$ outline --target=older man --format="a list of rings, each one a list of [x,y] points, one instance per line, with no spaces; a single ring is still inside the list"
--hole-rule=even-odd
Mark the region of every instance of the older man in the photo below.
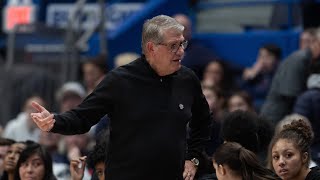
[[[184,27],[171,17],[163,15],[159,15],[145,22],[143,26],[142,41],[143,56],[127,65],[112,70],[98,86],[77,108],[59,115],[54,115],[50,113],[43,107],[34,102],[34,106],[39,113],[31,113],[32,117],[41,130],[64,134],[72,134],[85,133],[107,113],[110,118],[110,138],[106,174],[106,179],[110,180],[158,180],[193,179],[199,164],[200,155],[209,134],[211,120],[208,105],[202,93],[199,81],[194,73],[188,68],[181,66],[181,62],[187,43],[183,36]],[[186,127],[189,122],[190,130],[190,140],[186,141]]]

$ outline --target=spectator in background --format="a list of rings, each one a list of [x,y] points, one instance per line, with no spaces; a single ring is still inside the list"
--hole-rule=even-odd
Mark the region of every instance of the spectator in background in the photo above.
[[[312,130],[312,126],[309,120],[305,117],[301,115],[293,113],[293,114],[288,115],[286,116],[280,121],[276,124],[275,129],[274,136],[278,135],[284,128],[285,125],[292,124],[290,123],[298,119],[304,121]],[[312,159],[316,153],[313,152],[311,146],[311,158],[309,166],[310,168],[313,167],[317,166],[317,164]]]
[[[212,123],[212,129],[210,139],[206,146],[206,151],[207,155],[211,157],[218,146],[223,143],[223,140],[222,140],[220,135],[221,123],[224,113],[224,112],[223,108],[225,99],[221,92],[217,88],[205,86],[206,85],[202,85],[202,91],[208,103],[208,104],[213,116]]]
[[[215,121],[220,122],[224,112],[223,107],[224,109],[225,99],[225,98],[220,90],[217,88],[204,85],[202,85],[202,91],[208,103],[209,107],[213,114]]]
[[[107,61],[106,56],[102,55],[95,58],[89,59],[85,61],[82,65],[83,76],[84,82],[87,92],[87,94],[90,94],[100,82],[104,77],[108,70],[107,65]]]
[[[52,160],[50,154],[40,144],[32,142],[29,142],[25,148],[21,153],[18,161],[16,167],[15,176],[15,180],[31,180],[29,179],[36,180],[56,180],[56,178],[53,173],[52,166]]]
[[[232,73],[229,68],[227,64],[221,60],[216,59],[212,61],[211,61],[206,65],[205,70],[203,76],[202,84],[203,86],[212,87],[217,89],[222,92],[224,97],[227,97],[232,94],[233,91],[237,89],[235,86]]]
[[[60,149],[61,145],[63,145],[63,136],[59,134],[47,132],[42,131],[40,134],[40,138],[39,142],[48,152],[51,156],[52,160],[53,172],[56,178],[60,180],[69,180],[70,176],[70,173],[68,168],[69,166],[69,160],[66,154]]]
[[[91,166],[93,166],[94,172],[92,178],[93,179],[101,180],[105,180],[105,171],[107,159],[107,153],[109,137],[109,132],[110,131],[106,130],[100,133],[100,137],[93,149],[89,154],[89,158],[88,158],[90,167]],[[70,179],[75,180],[82,180],[84,174],[87,157],[86,159],[86,156],[83,157],[82,157],[71,160],[70,166],[70,170],[72,178]],[[80,166],[81,168],[78,167]]]
[[[296,120],[288,124],[283,126],[283,130],[278,134],[274,136],[270,144],[269,153],[269,165],[272,170],[282,179],[296,179],[313,180],[320,179],[320,171],[318,167],[309,168],[310,158],[311,160],[310,148],[313,138],[313,133],[310,127],[305,121],[301,120]]]
[[[139,58],[139,55],[135,53],[131,52],[124,52],[126,53],[121,53],[116,56],[114,61],[115,67],[115,68],[118,67],[125,65]]]
[[[270,141],[272,137],[273,133],[271,124],[266,121],[266,120],[262,118],[257,116],[257,114],[251,112],[245,111],[237,110],[228,114],[227,114],[222,123],[222,130],[221,128],[222,139],[226,142],[236,142],[240,144],[247,149],[255,153],[261,160],[262,163],[267,158],[264,156],[267,152],[267,148]]]
[[[298,97],[293,109],[293,113],[296,113],[305,117],[310,121],[313,128],[313,132],[315,133],[314,141],[311,147],[312,150],[313,160],[320,164],[320,109],[320,62],[318,61],[314,63],[313,63],[310,68],[310,74],[307,80],[307,90],[300,95]]]
[[[87,148],[86,150],[88,144],[91,139],[89,133],[82,134],[78,135],[69,136],[51,135],[45,135],[46,132],[44,132],[43,136],[49,138],[53,136],[53,138],[58,138],[56,144],[62,138],[60,143],[64,145],[64,148],[62,152],[55,152],[55,149],[51,149],[51,154],[55,156],[54,159],[54,164],[53,169],[56,177],[60,179],[66,179],[66,180],[70,178],[69,166],[66,164],[65,159],[66,158],[68,164],[71,159],[81,157],[87,153]],[[74,108],[80,104],[83,100],[86,95],[85,89],[83,87],[80,83],[73,81],[67,82],[58,90],[56,95],[56,99],[59,104],[60,108],[60,112],[65,112],[70,110]],[[86,174],[85,178],[88,179],[89,174],[86,170]],[[56,147],[53,143],[51,147]]]
[[[307,71],[309,66],[311,62],[318,61],[320,56],[320,29],[317,28],[316,39],[308,49],[299,50],[293,53],[283,61],[282,61],[277,70],[275,74],[266,100],[261,109],[260,114],[274,123],[276,123],[285,116],[291,113],[295,102],[298,95],[299,95],[305,90],[305,86],[308,75]]]
[[[303,30],[300,35],[299,45],[300,49],[305,49],[310,48],[311,44],[316,40],[316,28],[310,28]]]
[[[8,150],[13,143],[15,143],[15,141],[10,139],[4,138],[0,138],[0,177],[2,177],[4,169],[4,159],[6,155]]]
[[[227,110],[228,112],[232,112],[238,110],[246,111],[255,112],[255,109],[253,105],[252,97],[245,91],[237,91],[230,96],[227,101]]]
[[[3,136],[14,140],[17,141],[23,141],[30,140],[38,142],[39,140],[40,131],[37,127],[35,123],[33,121],[30,116],[30,113],[34,112],[34,110],[31,104],[34,101],[42,105],[46,105],[44,101],[41,97],[37,96],[32,96],[28,98],[27,99],[23,106],[23,110],[22,112],[18,114],[16,118],[9,121],[5,128]]]
[[[248,92],[255,100],[255,107],[259,111],[262,104],[265,99],[271,85],[272,79],[279,63],[282,55],[281,50],[277,45],[271,44],[266,44],[261,47],[254,65],[251,67],[245,68],[242,75],[242,80],[240,80],[240,87]]]
[[[260,162],[254,153],[239,144],[235,142],[226,142],[219,147],[215,153],[213,157],[213,164],[215,168],[218,180],[234,180],[238,179],[247,180],[273,180],[280,179],[273,173],[268,169],[262,166]]]
[[[4,172],[2,178],[1,176],[1,180],[15,180],[15,178],[16,166],[19,159],[21,153],[26,147],[26,143],[24,142],[16,142],[11,145],[10,146],[4,159]]]
[[[205,67],[212,59],[216,59],[216,55],[212,52],[212,50],[206,47],[198,40],[192,38],[192,23],[189,17],[183,14],[177,14],[173,16],[180,24],[184,26],[184,30],[183,35],[186,40],[188,40],[188,46],[186,50],[185,55],[182,61],[182,64],[189,68],[193,70],[200,79],[202,79],[203,72]]]
[[[73,108],[80,104],[85,96],[86,96],[86,92],[82,85],[80,83],[73,81],[69,81],[71,82],[67,82],[60,87],[57,92],[56,95],[56,101],[58,102],[59,106],[60,112],[65,112],[72,109]]]

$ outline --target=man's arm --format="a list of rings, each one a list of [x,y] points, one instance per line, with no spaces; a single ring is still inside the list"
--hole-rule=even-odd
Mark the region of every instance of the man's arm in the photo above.
[[[210,112],[209,107],[204,95],[203,95],[201,87],[200,82],[194,74],[194,85],[195,89],[194,98],[194,102],[192,106],[192,119],[189,123],[190,131],[190,137],[187,143],[187,151],[186,156],[185,169],[183,175],[184,179],[190,179],[192,180],[196,172],[198,165],[196,165],[199,159],[199,166],[201,166],[202,154],[205,150],[205,146],[209,140],[211,131],[212,121],[212,115]]]
[[[60,114],[54,115],[49,112],[43,107],[34,103],[33,104],[34,108],[39,112],[37,113],[32,113],[31,116],[32,118],[41,130],[46,131],[68,135],[77,134],[81,134],[86,132],[90,130],[91,126],[97,123],[104,115],[112,112],[114,101],[116,89],[116,84],[115,77],[114,73],[110,72],[106,77],[97,87],[80,105],[73,109],[64,113]]]

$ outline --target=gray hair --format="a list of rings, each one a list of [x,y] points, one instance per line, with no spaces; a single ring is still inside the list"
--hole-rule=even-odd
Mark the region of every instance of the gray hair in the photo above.
[[[177,31],[183,33],[184,27],[184,26],[178,23],[174,18],[164,15],[159,15],[157,16],[156,16],[151,19],[146,20],[143,26],[142,35],[142,40],[141,44],[142,48],[142,52],[145,53],[145,47],[147,43],[151,41],[157,43],[161,43],[163,40],[163,34],[164,30],[172,29]]]

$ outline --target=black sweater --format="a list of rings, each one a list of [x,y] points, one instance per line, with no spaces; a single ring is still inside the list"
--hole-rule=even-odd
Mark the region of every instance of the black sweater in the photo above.
[[[199,156],[200,151],[202,151],[209,136],[211,118],[206,100],[202,93],[201,87],[199,81],[194,73],[190,69],[183,67],[175,73],[167,76],[159,77],[150,66],[143,56],[142,57],[127,65],[120,67],[109,72],[105,78],[89,96],[75,109],[59,115],[55,115],[56,122],[52,130],[54,132],[64,134],[78,134],[87,132],[91,126],[95,124],[107,113],[110,118],[110,139],[106,175],[106,179],[111,180],[161,180],[182,179],[182,175],[185,159],[190,159]],[[191,129],[190,134],[190,140],[186,141],[186,126],[188,122]]]

